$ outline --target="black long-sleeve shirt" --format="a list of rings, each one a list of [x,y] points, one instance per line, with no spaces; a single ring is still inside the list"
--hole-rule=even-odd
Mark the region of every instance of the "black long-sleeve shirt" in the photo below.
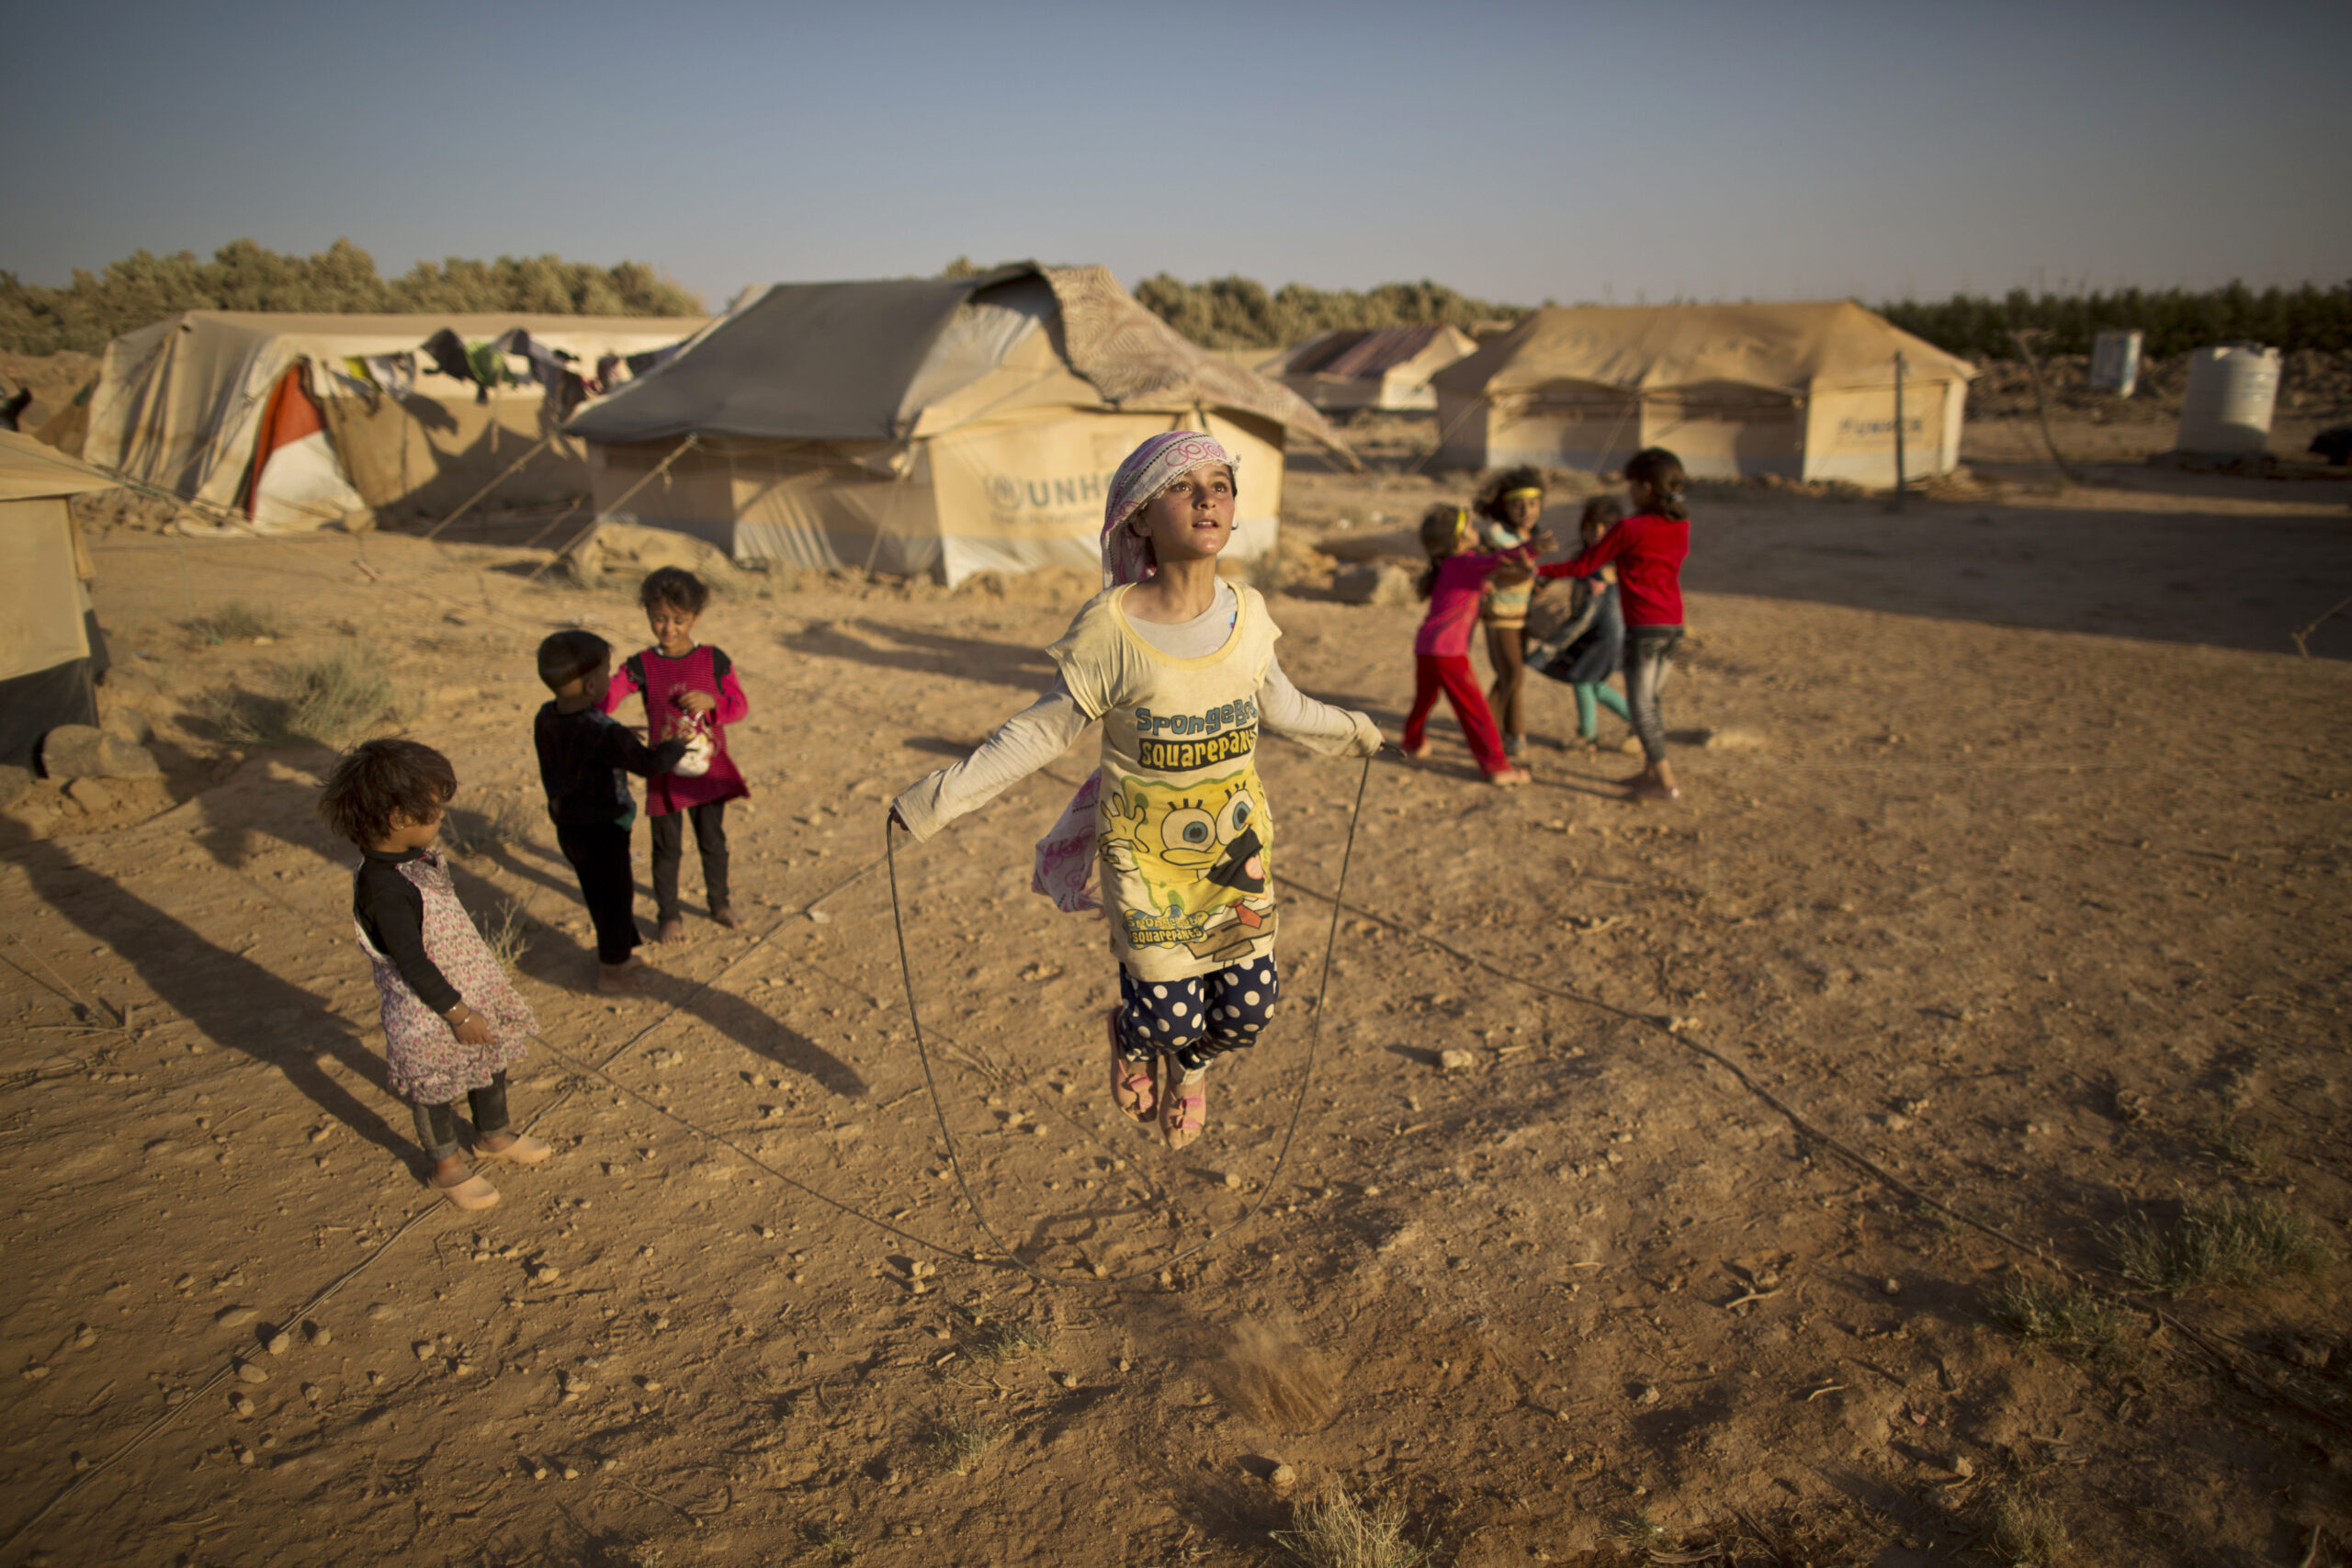
[[[552,701],[541,706],[535,722],[535,741],[551,819],[560,826],[627,826],[635,819],[635,801],[626,783],[627,773],[645,776],[670,771],[684,754],[687,742],[680,738],[649,749],[633,732],[607,716],[590,708],[566,714]]]
[[[394,853],[364,848],[362,863],[356,874],[354,913],[370,942],[390,959],[411,989],[434,1011],[445,1014],[464,999],[427,954],[422,931],[423,902],[421,891],[398,868],[424,855],[423,849]]]

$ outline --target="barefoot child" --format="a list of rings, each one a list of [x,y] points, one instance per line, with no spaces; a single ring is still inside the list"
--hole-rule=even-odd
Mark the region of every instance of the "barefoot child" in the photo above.
[[[630,694],[642,692],[650,741],[658,744],[675,736],[689,743],[685,760],[673,771],[648,780],[647,801],[660,942],[674,942],[685,938],[678,889],[683,853],[683,818],[691,818],[701,863],[709,918],[721,928],[739,929],[741,923],[731,909],[724,811],[728,800],[748,796],[748,787],[728,751],[724,728],[748,717],[748,704],[724,651],[695,640],[694,630],[710,598],[706,585],[691,572],[665,567],[647,576],[639,594],[656,645],[625,660],[601,703],[609,715]]]
[[[1532,773],[1507,758],[1490,712],[1474,677],[1468,652],[1470,630],[1489,580],[1500,577],[1511,582],[1532,579],[1528,561],[1546,542],[1540,535],[1510,550],[1478,551],[1467,512],[1456,506],[1438,505],[1423,516],[1419,536],[1430,561],[1416,586],[1430,605],[1415,641],[1416,694],[1401,739],[1406,755],[1423,759],[1430,753],[1425,728],[1441,689],[1447,695],[1476,762],[1492,784],[1515,787],[1531,782]]]
[[[1579,738],[1587,742],[1598,744],[1597,709],[1602,705],[1631,723],[1627,703],[1607,681],[1623,661],[1625,629],[1612,568],[1604,568],[1590,577],[1572,579],[1573,597],[1566,618],[1542,645],[1528,649],[1529,665],[1550,677],[1570,684],[1577,703]],[[1590,549],[1623,515],[1616,501],[1606,496],[1591,498],[1585,504],[1579,525],[1580,548]]]
[[[1255,1044],[1278,999],[1271,850],[1274,827],[1254,757],[1261,724],[1327,755],[1371,756],[1381,741],[1368,716],[1326,705],[1296,692],[1275,660],[1276,628],[1259,592],[1219,579],[1215,561],[1231,537],[1238,494],[1234,457],[1209,435],[1182,430],[1151,438],[1124,460],[1110,484],[1101,544],[1105,586],[1048,651],[1060,675],[1045,698],[1010,720],[965,761],[924,779],[897,798],[891,817],[921,840],[1060,756],[1093,719],[1102,721],[1100,764],[1039,848],[1035,886],[1069,912],[1109,905],[1111,945],[1120,967],[1120,1006],[1108,1016],[1114,1101],[1136,1122],[1158,1122],[1170,1148],[1187,1147],[1206,1126],[1205,1069],[1217,1055]],[[1099,863],[1102,899],[1089,889]]]
[[[1534,585],[1532,577],[1507,580],[1499,575],[1487,587],[1480,611],[1494,682],[1487,694],[1492,716],[1500,728],[1504,755],[1516,760],[1525,750],[1524,689],[1527,647],[1527,620]],[[1474,507],[1487,547],[1508,551],[1528,543],[1533,537],[1545,503],[1541,473],[1532,466],[1509,468],[1484,486]]]
[[[541,643],[537,656],[539,676],[556,695],[537,715],[534,729],[540,773],[560,847],[575,870],[596,934],[599,967],[596,989],[608,993],[641,992],[650,987],[652,976],[634,953],[640,941],[634,917],[634,884],[629,863],[630,829],[637,811],[625,775],[657,776],[674,767],[688,749],[685,739],[671,739],[650,749],[601,709],[611,682],[609,644],[591,631],[572,630],[553,634]]]
[[[1628,637],[1624,658],[1626,697],[1647,764],[1643,773],[1623,782],[1631,799],[1674,800],[1679,795],[1666,753],[1660,694],[1669,673],[1671,655],[1684,637],[1679,571],[1689,554],[1689,513],[1684,500],[1685,470],[1675,454],[1660,446],[1639,451],[1625,466],[1632,513],[1571,559],[1541,567],[1539,576],[1588,578],[1611,562],[1616,565]]]
[[[462,1093],[469,1102],[476,1154],[530,1166],[548,1157],[547,1144],[510,1130],[505,1094],[508,1067],[526,1057],[526,1040],[538,1032],[533,1013],[513,987],[457,897],[448,870],[434,845],[446,805],[457,791],[454,769],[442,753],[413,741],[377,739],[364,743],[339,759],[323,789],[317,808],[327,826],[363,852],[354,881],[354,920],[379,993],[390,1088],[413,1106],[417,1137],[432,1164],[430,1185],[460,1210],[487,1210],[500,1196],[490,1181],[470,1168],[460,1152],[456,1101]]]

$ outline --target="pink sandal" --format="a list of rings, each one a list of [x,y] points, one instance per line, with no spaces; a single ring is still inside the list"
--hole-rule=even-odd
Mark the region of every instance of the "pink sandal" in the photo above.
[[[1119,1009],[1112,1009],[1107,1016],[1112,1052],[1111,1086],[1114,1102],[1122,1112],[1147,1127],[1158,1120],[1155,1103],[1157,1086],[1150,1065],[1129,1062],[1120,1054],[1118,1037]]]
[[[1198,1139],[1205,1130],[1206,1113],[1205,1075],[1185,1082],[1171,1061],[1171,1081],[1162,1098],[1159,1122],[1170,1149],[1182,1150]]]

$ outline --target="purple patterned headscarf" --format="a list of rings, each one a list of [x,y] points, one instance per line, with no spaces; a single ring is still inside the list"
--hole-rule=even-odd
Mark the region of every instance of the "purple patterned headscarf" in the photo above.
[[[1125,458],[1114,475],[1107,496],[1101,547],[1104,588],[1144,581],[1157,570],[1149,544],[1123,525],[1181,477],[1202,466],[1223,465],[1238,476],[1238,459],[1213,437],[1201,432],[1180,430],[1148,438]]]

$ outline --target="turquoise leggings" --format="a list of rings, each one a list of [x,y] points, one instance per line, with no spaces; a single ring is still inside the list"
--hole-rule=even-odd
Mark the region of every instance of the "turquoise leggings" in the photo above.
[[[1581,738],[1590,739],[1597,737],[1597,707],[1603,705],[1621,718],[1631,722],[1630,712],[1624,698],[1611,686],[1605,682],[1575,683],[1572,688],[1577,707],[1578,733]]]

